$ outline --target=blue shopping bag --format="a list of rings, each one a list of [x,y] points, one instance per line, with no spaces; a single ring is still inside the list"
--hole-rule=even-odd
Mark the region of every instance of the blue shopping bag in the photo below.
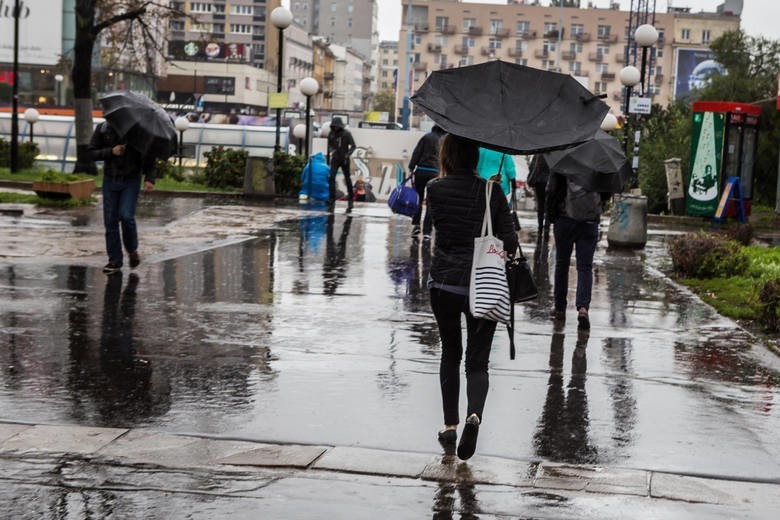
[[[388,205],[393,213],[404,215],[409,217],[413,217],[417,211],[420,203],[418,195],[415,189],[406,184],[411,179],[411,175],[406,178],[397,186],[391,191],[388,201]]]

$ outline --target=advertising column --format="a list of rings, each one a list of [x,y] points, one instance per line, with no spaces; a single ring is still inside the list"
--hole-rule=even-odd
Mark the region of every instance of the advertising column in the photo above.
[[[724,130],[725,114],[712,112],[694,112],[693,119],[689,184],[686,193],[686,211],[688,215],[697,216],[713,216],[716,210],[719,191],[719,175],[721,164]]]

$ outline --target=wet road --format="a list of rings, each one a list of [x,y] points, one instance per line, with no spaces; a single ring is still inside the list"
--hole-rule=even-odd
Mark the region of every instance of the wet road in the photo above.
[[[383,205],[357,207],[350,216],[340,207],[335,215],[312,209],[213,206],[196,199],[153,199],[142,204],[139,214],[144,263],[134,272],[108,278],[100,272],[102,231],[94,212],[87,211],[74,226],[41,218],[34,226],[0,221],[0,237],[30,233],[39,252],[0,259],[0,419],[218,434],[259,440],[432,452],[440,450],[434,434],[442,423],[438,385],[438,335],[424,284],[431,258],[428,246],[409,241],[409,219],[390,216]],[[477,453],[519,459],[561,461],[757,479],[780,479],[779,365],[756,341],[666,279],[657,268],[665,261],[664,232],[652,232],[646,250],[637,252],[607,250],[605,238],[597,250],[590,335],[577,334],[573,310],[565,327],[556,329],[549,319],[551,252],[524,232],[523,249],[533,257],[543,293],[538,302],[517,306],[517,359],[510,362],[505,328],[498,329],[491,359],[491,384]],[[62,236],[80,240],[78,255]],[[522,226],[533,227],[530,213]]]

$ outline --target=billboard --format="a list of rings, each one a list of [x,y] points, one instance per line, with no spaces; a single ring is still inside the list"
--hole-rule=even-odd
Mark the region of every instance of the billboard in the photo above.
[[[168,43],[168,51],[171,58],[178,60],[199,60],[203,61],[214,60],[219,61],[244,62],[248,61],[250,49],[250,44],[245,44],[197,41],[172,41]]]
[[[51,65],[57,65],[62,51],[62,11],[61,4],[53,9],[51,0],[20,0],[19,27],[19,38],[18,55],[20,64]],[[14,35],[14,29],[13,2],[0,2],[0,62],[13,63]]]
[[[677,48],[675,60],[676,64],[676,71],[673,97],[676,99],[687,97],[692,91],[705,87],[709,83],[711,75],[724,75],[726,72],[722,65],[715,61],[713,52],[705,48]]]
[[[686,196],[686,210],[688,215],[695,216],[711,216],[715,213],[719,191],[719,177],[721,169],[725,120],[725,114],[714,112],[694,112],[691,145],[690,173]]]

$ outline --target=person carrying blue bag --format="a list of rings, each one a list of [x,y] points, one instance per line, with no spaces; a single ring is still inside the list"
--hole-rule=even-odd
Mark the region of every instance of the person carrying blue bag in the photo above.
[[[438,176],[439,160],[438,156],[439,148],[439,142],[444,133],[443,129],[435,124],[429,133],[425,134],[418,142],[412,154],[409,164],[409,170],[413,176],[413,184],[419,198],[420,203],[416,212],[412,218],[412,238],[418,238],[421,230],[420,225],[423,207],[422,202],[425,197],[425,190],[428,182]],[[426,211],[422,229],[424,239],[430,239],[432,228],[430,213]]]
[[[314,200],[327,201],[329,198],[329,185],[330,169],[323,153],[320,152],[313,155],[303,169],[301,181],[302,185],[299,194],[299,200]]]

